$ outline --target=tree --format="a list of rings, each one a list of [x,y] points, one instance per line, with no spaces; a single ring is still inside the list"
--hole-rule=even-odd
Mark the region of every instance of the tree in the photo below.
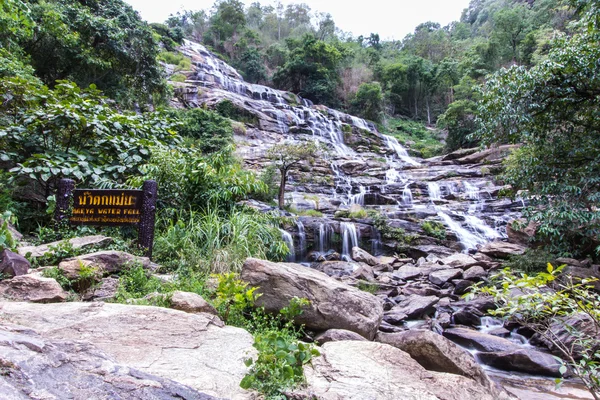
[[[526,36],[529,25],[529,14],[527,6],[522,5],[498,11],[494,16],[494,28],[493,35],[496,40],[510,48],[510,53],[513,63],[517,63],[520,58],[517,51],[521,42]]]
[[[381,115],[383,111],[383,98],[381,86],[378,82],[374,82],[370,83],[364,83],[360,85],[351,105],[351,110],[354,114],[378,123],[381,119]]]
[[[479,109],[480,127],[478,134],[488,146],[494,143],[523,143],[521,147],[508,158],[505,180],[532,203],[524,212],[528,218],[539,223],[538,234],[549,241],[556,251],[581,255],[590,254],[597,257],[600,228],[600,210],[597,205],[600,200],[600,120],[597,115],[600,104],[600,80],[597,63],[600,58],[600,44],[599,14],[595,11],[587,14],[578,33],[570,38],[562,37],[555,40],[546,60],[531,69],[514,66],[496,73],[484,85]],[[591,6],[596,7],[598,2],[590,2]]]
[[[280,183],[278,195],[278,204],[280,209],[283,209],[285,204],[285,188],[290,170],[298,165],[303,161],[311,161],[317,155],[318,147],[313,143],[308,143],[304,142],[300,143],[283,142],[285,143],[277,144],[270,148],[267,153],[267,158],[270,159],[280,172]]]

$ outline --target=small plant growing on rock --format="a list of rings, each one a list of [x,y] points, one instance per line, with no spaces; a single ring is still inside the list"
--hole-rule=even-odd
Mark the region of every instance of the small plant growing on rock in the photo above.
[[[248,288],[248,283],[238,279],[238,275],[234,273],[224,273],[226,274],[215,275],[218,280],[218,284],[215,295],[214,304],[221,318],[228,324],[239,326],[245,326],[245,313],[249,312],[254,305],[260,294],[255,291],[259,288]]]
[[[444,225],[438,222],[434,221],[423,221],[421,224],[422,229],[430,236],[442,240],[446,239],[446,229]]]

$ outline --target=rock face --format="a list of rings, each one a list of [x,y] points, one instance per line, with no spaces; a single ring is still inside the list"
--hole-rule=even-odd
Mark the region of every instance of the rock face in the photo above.
[[[375,266],[379,264],[379,260],[375,257],[370,254],[366,251],[358,247],[353,247],[352,250],[352,257],[355,261],[362,262],[363,262],[371,266]]]
[[[210,400],[215,398],[170,380],[149,374],[114,362],[111,358],[88,342],[83,341],[52,339],[41,336],[26,328],[14,325],[0,324],[0,349],[2,373],[0,377],[0,399],[59,399],[63,398],[84,399],[104,399],[113,398],[139,400],[152,399],[169,399]]]
[[[112,238],[100,235],[94,235],[92,236],[87,236],[69,239],[68,241],[74,249],[78,249],[93,246],[105,246],[113,242]],[[24,256],[28,254],[32,257],[35,258],[41,257],[50,251],[51,251],[51,247],[57,247],[64,241],[57,241],[55,242],[49,243],[38,246],[24,246],[18,248],[18,253]]]
[[[172,295],[171,300],[171,307],[174,309],[179,310],[190,313],[207,313],[211,314],[216,315],[218,314],[215,308],[211,305],[201,296],[197,294],[188,292],[179,291],[175,291]]]
[[[84,340],[90,342],[117,362],[166,379],[170,379],[199,391],[213,396],[231,399],[248,399],[252,396],[238,386],[247,370],[243,362],[246,357],[253,357],[256,353],[252,346],[253,337],[242,329],[231,327],[219,327],[212,323],[214,316],[207,314],[191,314],[165,308],[98,303],[68,303],[45,305],[26,303],[5,303],[0,303],[0,316],[5,320],[34,329],[45,337],[58,340]]]
[[[70,279],[77,279],[80,275],[81,266],[84,265],[96,269],[100,276],[121,271],[123,268],[137,264],[141,265],[146,269],[155,269],[157,266],[150,261],[147,257],[138,257],[122,251],[113,251],[111,250],[92,253],[64,260],[58,264],[58,268],[64,271],[66,277]]]
[[[66,300],[68,295],[62,288],[57,281],[51,278],[46,278],[36,275],[21,275],[10,279],[4,280],[0,282],[0,298],[13,301],[28,301],[38,303],[48,303],[61,302]]]
[[[510,398],[506,393],[484,387],[475,381],[459,375],[427,371],[406,353],[387,344],[372,342],[340,341],[327,343],[320,348],[321,355],[305,366],[305,372],[308,387],[297,393],[295,398],[329,400],[399,399],[406,400],[498,400]]]
[[[27,259],[21,255],[13,252],[5,248],[0,255],[0,273],[5,277],[12,277],[21,275],[25,275],[31,266],[31,265]]]
[[[433,314],[435,310],[434,306],[439,300],[437,296],[422,296],[413,294],[400,301],[398,305],[391,310],[393,311],[403,313],[409,318],[414,319]]]
[[[376,340],[391,345],[407,353],[416,361],[427,370],[450,373],[465,376],[474,380],[486,387],[494,387],[483,370],[470,353],[442,336],[430,331],[420,330],[412,330],[408,331],[395,333],[378,333]]]
[[[310,301],[310,305],[297,319],[298,323],[305,324],[307,328],[316,330],[339,329],[346,329],[357,333],[369,339],[373,339],[383,316],[383,306],[379,299],[372,295],[344,284],[320,272],[295,264],[274,263],[256,259],[250,258],[244,263],[240,278],[254,287],[259,287],[259,291],[262,295],[256,303],[270,312],[277,312],[288,304],[293,297],[306,298]]]
[[[486,244],[478,250],[482,253],[497,258],[506,259],[513,255],[520,255],[524,253],[525,247],[521,245],[507,242],[498,241],[494,241]]]
[[[362,336],[354,332],[341,329],[329,329],[315,337],[315,342],[321,345],[328,342],[335,341],[350,340],[365,341],[366,339]]]

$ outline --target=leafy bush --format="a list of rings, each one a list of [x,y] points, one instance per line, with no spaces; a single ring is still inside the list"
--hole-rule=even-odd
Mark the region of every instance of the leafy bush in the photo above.
[[[554,255],[543,249],[527,249],[523,255],[512,255],[504,264],[504,266],[509,268],[513,271],[519,271],[528,274],[532,274],[546,271],[548,259],[553,263],[556,257]]]
[[[222,151],[227,149],[229,145],[233,143],[233,130],[230,122],[217,113],[199,108],[192,109],[172,111],[172,115],[181,122],[177,129],[178,133],[182,136],[196,139],[196,146],[205,154]]]
[[[443,240],[446,238],[446,230],[445,226],[441,223],[436,221],[423,221],[421,224],[422,229],[430,236]]]
[[[176,82],[185,82],[187,78],[186,77],[185,75],[178,73],[176,74],[174,74],[169,77],[169,81]]]
[[[258,288],[256,287],[248,289],[248,283],[239,280],[237,273],[225,273],[216,276],[218,280],[218,285],[215,294],[214,304],[220,316],[226,323],[237,326],[244,326],[247,318],[246,317],[254,306],[256,300],[261,294],[255,293]]]
[[[258,124],[258,120],[256,116],[245,109],[237,107],[234,103],[226,99],[221,101],[216,105],[215,110],[217,113],[224,117],[240,122],[257,125]]]
[[[10,231],[8,227],[8,223],[12,223],[15,221],[13,216],[10,211],[5,211],[0,217],[0,253],[5,249],[14,250],[17,244]]]
[[[406,145],[407,141],[412,143],[408,149],[409,154],[427,158],[440,155],[443,149],[443,145],[436,131],[428,130],[423,123],[397,118],[390,118],[379,126],[382,133],[396,137],[400,144]]]
[[[119,280],[119,284],[116,296],[114,301],[125,303],[131,299],[139,299],[153,292],[163,293],[172,291],[172,288],[166,288],[162,281],[157,278],[152,276],[139,264],[133,264],[124,269],[120,275]]]

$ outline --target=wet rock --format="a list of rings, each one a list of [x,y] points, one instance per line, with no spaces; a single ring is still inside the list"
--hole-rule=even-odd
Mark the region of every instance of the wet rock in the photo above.
[[[486,387],[494,387],[494,385],[470,353],[442,336],[427,330],[411,330],[405,332],[389,334],[383,333],[379,333],[376,338],[376,341],[386,343],[406,352],[423,367],[430,371],[444,372],[464,376],[472,379]]]
[[[394,325],[398,325],[408,319],[408,315],[405,313],[397,309],[392,308],[391,310],[384,312],[383,321],[389,324]]]
[[[462,253],[457,253],[450,256],[446,257],[441,260],[442,263],[454,268],[468,269],[469,268],[476,265],[479,265],[479,261],[476,260],[472,257],[466,254]]]
[[[480,311],[472,306],[468,306],[460,309],[453,314],[453,319],[455,324],[470,326],[479,326],[481,322],[481,318],[485,315]]]
[[[533,375],[538,375],[556,377],[561,377],[559,369],[562,364],[557,361],[552,355],[529,349],[522,348],[518,348],[506,351],[489,353],[479,353],[478,358],[481,362],[492,367],[507,371],[511,371],[522,372]]]
[[[351,263],[344,261],[326,261],[318,264],[313,264],[313,268],[318,271],[322,272],[331,277],[335,277],[337,278],[346,276],[350,276],[354,273],[357,268],[357,264]]]
[[[354,332],[346,330],[340,329],[329,329],[315,337],[315,342],[319,345],[323,345],[324,343],[336,341],[348,340],[363,341],[367,340],[362,336]]]
[[[117,364],[113,359],[90,343],[85,341],[56,339],[48,335],[42,336],[25,327],[3,324],[0,327],[0,354],[2,354],[2,375],[0,379],[0,397],[4,399],[60,399],[64,398],[81,399],[98,399],[113,398],[137,400],[156,399],[166,400],[185,399],[208,400],[217,399],[174,381],[149,374],[122,364]]]
[[[366,251],[362,249],[359,247],[353,247],[352,250],[352,259],[358,262],[363,262],[369,265],[370,266],[374,266],[380,264],[379,259],[373,256]]]
[[[293,297],[306,298],[310,301],[310,306],[304,309],[303,313],[295,319],[297,323],[304,324],[307,328],[316,330],[339,329],[346,329],[360,334],[369,339],[373,338],[383,317],[383,308],[380,300],[375,296],[339,282],[320,272],[295,264],[274,263],[256,259],[250,258],[244,263],[240,278],[254,287],[259,287],[258,291],[262,294],[256,303],[270,312],[277,312],[288,304]]]
[[[229,326],[219,327],[214,322],[214,316],[202,313],[192,314],[166,308],[103,303],[81,303],[39,304],[3,302],[0,307],[3,317],[17,324],[31,328],[43,335],[47,335],[57,340],[85,340],[92,343],[116,362],[138,369],[147,374],[151,374],[189,386],[198,391],[220,398],[250,400],[254,396],[239,387],[239,383],[248,370],[242,361],[248,357],[256,357],[252,336],[242,329]]]
[[[87,254],[67,259],[59,263],[58,268],[64,271],[66,277],[70,279],[79,279],[82,265],[95,269],[99,276],[117,273],[126,268],[131,266],[140,265],[144,268],[150,270],[154,270],[159,267],[150,261],[147,257],[143,257],[135,256],[125,252],[109,250]]]
[[[31,266],[30,262],[26,258],[19,254],[13,252],[5,248],[0,255],[0,273],[4,278],[8,277],[8,278],[26,274]]]
[[[497,258],[506,259],[514,255],[522,255],[525,251],[526,247],[516,244],[507,242],[499,241],[494,241],[486,244],[482,246],[479,250],[483,254]]]
[[[5,300],[18,301],[26,301],[38,303],[47,303],[62,302],[67,299],[68,293],[64,291],[57,281],[51,278],[46,278],[36,275],[23,275],[0,281],[0,298]]]
[[[186,292],[180,291],[174,291],[171,297],[171,308],[189,313],[206,313],[215,315],[218,315],[217,310],[210,304],[201,296],[195,293]]]
[[[445,269],[432,272],[429,275],[429,281],[436,285],[441,286],[447,282],[453,279],[460,277],[463,273],[462,269]]]
[[[397,306],[392,309],[392,312],[399,314],[406,314],[409,319],[418,319],[428,315],[432,315],[435,311],[435,306],[440,299],[436,296],[421,296],[413,294],[401,300]]]
[[[554,338],[554,341],[560,343],[565,347],[569,349],[573,349],[573,353],[576,359],[580,359],[583,351],[581,344],[577,335],[575,335],[571,332],[576,332],[580,334],[582,339],[588,338],[595,339],[600,344],[600,334],[595,323],[589,315],[581,313],[579,313],[565,318],[561,321],[556,321],[549,326],[547,336]],[[549,348],[555,355],[562,355],[561,352],[553,342],[542,336],[535,334],[532,338],[532,340]]]
[[[294,391],[293,398],[306,400],[316,398],[323,400],[345,399],[349,400],[378,399],[428,400],[442,399],[447,400],[500,400],[509,398],[505,393],[484,387],[474,380],[458,375],[428,371],[423,368],[406,353],[388,344],[364,341],[341,341],[327,343],[320,348],[321,356],[315,358],[304,367],[307,384],[306,388]]]
[[[94,235],[92,236],[88,236],[73,238],[68,240],[73,249],[80,249],[93,246],[102,247],[114,242],[112,238],[100,235]],[[58,241],[49,243],[38,246],[26,246],[17,248],[19,254],[23,256],[29,255],[29,257],[36,258],[42,257],[47,253],[51,251],[50,247],[56,247],[62,244],[65,241]]]
[[[452,282],[454,285],[454,294],[461,296],[469,291],[470,287],[474,284],[474,282],[468,280],[460,279],[458,280],[453,280]]]
[[[572,276],[574,282],[576,283],[583,279],[598,279],[594,281],[589,283],[597,292],[600,292],[600,269],[598,266],[586,267],[577,267],[568,265],[565,269],[564,267],[562,274],[558,276],[560,280],[564,280],[568,276]]]
[[[521,349],[519,345],[506,339],[465,328],[451,328],[444,331],[443,336],[462,346],[484,352],[510,352]]]
[[[83,296],[84,301],[109,301],[115,298],[118,290],[119,282],[119,277],[106,277],[101,280],[100,284],[94,287],[89,288]]]
[[[482,267],[477,265],[470,268],[463,272],[463,279],[469,280],[472,281],[477,282],[486,278],[488,274]]]
[[[535,236],[538,224],[532,221],[530,223],[523,219],[509,221],[506,227],[506,232],[508,237],[508,241],[512,243],[527,246],[531,244]],[[517,224],[525,225],[521,227],[517,227]]]
[[[443,312],[438,315],[437,320],[438,324],[444,329],[448,328],[451,324],[451,314],[447,312]]]

